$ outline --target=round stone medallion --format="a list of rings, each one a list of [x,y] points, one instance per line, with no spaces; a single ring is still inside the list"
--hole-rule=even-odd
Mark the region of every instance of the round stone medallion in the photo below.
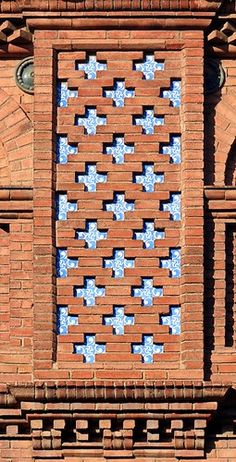
[[[18,65],[15,72],[15,76],[16,82],[19,87],[21,90],[30,94],[33,94],[34,90],[34,62],[33,57],[28,57],[21,61]]]
[[[211,58],[207,58],[205,62],[205,93],[208,94],[214,93],[218,91],[224,84],[225,80],[225,72],[221,64],[217,59]]]

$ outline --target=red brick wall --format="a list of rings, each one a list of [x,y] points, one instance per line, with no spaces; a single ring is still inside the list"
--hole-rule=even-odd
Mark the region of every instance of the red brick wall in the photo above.
[[[50,2],[51,22],[43,10],[46,3],[41,2],[41,11],[36,14],[29,2],[1,2],[1,12],[24,12],[34,33],[35,85],[34,97],[23,92],[15,85],[14,73],[20,54],[0,60],[0,378],[2,384],[0,391],[0,462],[44,460],[73,462],[76,457],[81,462],[93,460],[113,460],[114,452],[117,460],[157,461],[210,460],[224,462],[235,461],[234,427],[235,401],[233,394],[223,399],[228,387],[235,383],[234,283],[235,277],[235,103],[235,64],[230,57],[221,61],[226,71],[226,82],[221,92],[205,97],[205,121],[203,90],[204,68],[204,33],[202,29],[208,25],[220,2],[204,1],[102,2],[103,8],[146,10],[120,19],[113,10],[108,17],[93,18],[94,1],[80,2]],[[81,298],[74,298],[74,287],[82,287],[86,277],[94,277],[96,284],[106,288],[106,297],[97,299],[96,307],[85,307]],[[98,127],[96,136],[88,137],[82,128],[75,125],[75,115],[83,116],[86,106],[96,106],[99,116],[107,117],[107,125]],[[141,306],[140,300],[131,296],[132,287],[139,287],[144,277],[153,278],[154,286],[164,286],[164,296],[155,298],[152,307]],[[143,249],[141,241],[132,239],[134,231],[142,230],[143,220],[153,220],[157,229],[165,228],[165,239],[159,239],[154,250]],[[123,165],[114,164],[110,155],[105,156],[103,143],[112,143],[114,134],[123,135],[126,143],[134,144],[136,154],[127,154]],[[111,213],[104,210],[104,201],[112,200],[115,192],[124,192],[126,200],[135,201],[135,211],[126,213],[127,221],[114,221]],[[99,242],[96,250],[87,249],[83,240],[75,240],[77,230],[83,231],[87,219],[97,220],[99,231],[108,232],[108,240]],[[83,343],[85,334],[94,334],[97,342],[106,344],[106,352],[96,356],[96,363],[85,363],[83,356],[74,353],[74,344]],[[133,183],[134,175],[141,174],[143,163],[153,163],[155,173],[164,173],[165,183],[157,184],[153,193],[143,192],[141,185]],[[125,269],[125,278],[114,278],[110,269],[104,267],[104,258],[112,258],[114,249],[125,249],[125,257],[135,259],[135,268]],[[154,362],[143,364],[140,355],[132,354],[132,344],[141,344],[143,334],[153,336],[154,343],[164,343],[164,353],[154,355]],[[107,175],[107,182],[97,186],[97,192],[88,193],[83,185],[75,182],[76,175],[84,173],[86,163],[96,163],[97,171]],[[114,335],[111,327],[103,324],[103,315],[112,316],[115,305],[124,306],[125,314],[135,316],[135,325],[125,326],[124,335]],[[135,90],[135,98],[126,98],[124,108],[114,107],[111,100],[103,97],[103,88],[113,87],[114,79],[124,80],[126,87]],[[145,53],[155,54],[156,61],[165,61],[164,71],[157,71],[155,80],[145,80],[140,72],[133,71],[133,60],[142,60]],[[143,135],[140,126],[133,125],[133,116],[141,116],[145,107],[154,107],[156,115],[164,116],[165,124],[155,128],[153,135]],[[75,69],[75,62],[92,53],[107,64],[107,71],[99,72],[96,80],[84,79],[84,73]],[[182,221],[171,221],[167,212],[159,211],[161,202],[169,198],[171,192],[182,192]],[[160,267],[161,258],[168,257],[170,248],[181,248],[182,278],[171,278],[167,270]],[[68,277],[56,278],[56,251],[66,247],[69,257],[79,259],[78,268],[68,270]],[[70,143],[78,147],[78,154],[69,156],[67,164],[56,164],[56,135],[67,136]],[[181,135],[182,164],[169,163],[169,157],[160,153],[163,143],[168,144],[172,135]],[[160,324],[161,315],[169,315],[169,306],[181,306],[181,335],[171,335],[169,328]],[[55,204],[58,191],[77,204],[78,212],[69,212],[67,221],[56,220]],[[78,316],[78,325],[69,326],[67,335],[57,334],[57,314],[59,305],[68,306],[69,315]],[[56,106],[56,81],[67,81],[69,88],[78,91],[79,97],[70,99],[66,108]],[[181,108],[172,108],[169,99],[161,98],[161,89],[168,89],[174,79],[182,81]],[[57,10],[63,11],[70,6],[74,15],[84,8],[90,11],[87,17],[57,17]],[[157,20],[152,13],[147,17],[149,8],[162,10]],[[126,393],[131,382],[134,388],[132,399]],[[227,386],[220,393],[217,388],[219,381]],[[114,386],[120,380],[122,398]],[[211,381],[214,386],[210,392],[206,390],[209,385],[202,380]],[[68,446],[76,435],[78,447]],[[194,381],[197,391],[187,390]],[[117,399],[109,397],[113,386]],[[139,386],[145,391],[142,396],[136,391]],[[149,385],[153,391],[152,397],[146,391]],[[103,431],[103,443],[98,441]],[[173,386],[173,395],[167,384]],[[73,384],[75,390],[66,389]],[[18,17],[16,25],[23,19]]]

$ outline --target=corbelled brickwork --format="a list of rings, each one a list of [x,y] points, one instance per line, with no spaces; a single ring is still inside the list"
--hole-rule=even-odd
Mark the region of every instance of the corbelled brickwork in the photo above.
[[[235,34],[235,1],[175,0],[53,1],[3,0],[0,7],[0,270],[0,462],[60,462],[124,461],[149,462],[202,461],[235,462],[236,375],[235,366],[235,260],[236,235],[235,212]]]

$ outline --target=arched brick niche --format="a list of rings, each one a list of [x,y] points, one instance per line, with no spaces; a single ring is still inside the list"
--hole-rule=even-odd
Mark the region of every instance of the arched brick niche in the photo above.
[[[32,122],[18,103],[2,89],[0,89],[0,186],[32,186]]]
[[[234,185],[235,156],[236,156],[235,148],[236,126],[235,119],[236,97],[236,93],[231,92],[230,94],[225,94],[214,98],[214,102],[207,102],[206,111],[206,146],[205,155],[207,167],[206,172],[206,184],[214,184],[215,186]],[[217,102],[217,98],[219,98],[219,102]]]

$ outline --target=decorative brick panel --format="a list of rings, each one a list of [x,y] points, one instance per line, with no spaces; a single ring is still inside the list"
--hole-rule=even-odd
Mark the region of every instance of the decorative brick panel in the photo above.
[[[128,378],[129,369],[138,370],[152,363],[155,368],[160,368],[163,363],[171,369],[177,367],[179,362],[179,339],[181,319],[179,292],[181,272],[180,234],[181,230],[181,189],[180,178],[181,156],[180,116],[181,96],[181,75],[175,72],[181,65],[179,52],[172,53],[171,60],[167,53],[157,51],[151,54],[139,52],[100,52],[94,53],[59,53],[58,58],[58,113],[57,132],[59,157],[71,148],[76,147],[76,153],[69,154],[67,159],[59,159],[57,166],[57,229],[56,234],[58,271],[57,276],[57,307],[67,309],[69,318],[58,316],[59,329],[57,359],[59,367],[65,368],[68,360],[70,368],[81,363],[95,363],[96,369],[112,369],[116,363]],[[64,207],[68,208],[68,202],[75,205],[73,212],[69,210],[65,221]],[[68,323],[72,325],[60,336],[60,325]],[[89,247],[88,243],[96,226],[96,238]],[[66,136],[66,145],[61,146],[61,138]],[[145,234],[149,233],[149,241],[145,245]],[[171,327],[172,323],[176,326],[176,331]],[[125,152],[119,157],[120,150]]]

